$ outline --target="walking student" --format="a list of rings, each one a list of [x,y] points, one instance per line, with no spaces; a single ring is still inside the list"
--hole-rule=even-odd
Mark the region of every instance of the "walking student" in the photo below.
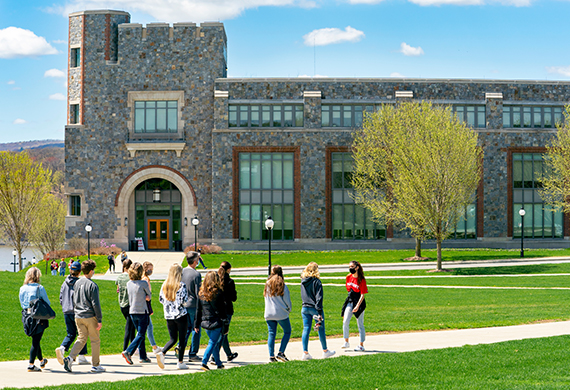
[[[112,253],[110,254],[109,254],[107,258],[108,260],[109,268],[109,272],[111,273],[115,273],[115,259]]]
[[[147,330],[147,336],[151,345],[154,355],[162,350],[161,348],[157,346],[154,336],[154,330],[151,316],[153,315],[153,311],[151,301],[147,301],[147,304],[149,312],[149,324]],[[153,263],[146,261],[143,264],[143,274],[142,279],[148,283],[149,290],[152,292],[151,282],[149,277],[153,274]]]
[[[30,301],[41,297],[46,303],[50,304],[45,288],[40,283],[41,271],[36,267],[31,267],[26,273],[24,282],[19,292],[19,299],[22,310],[22,320],[24,324],[24,328],[28,336],[32,338],[32,344],[30,350],[29,359],[28,372],[42,372],[41,368],[45,367],[48,361],[43,356],[40,343],[45,330],[49,327],[49,320],[37,320],[29,318],[28,312]],[[36,357],[40,363],[40,369],[35,364]],[[26,320],[30,327],[26,330]]]
[[[150,363],[151,361],[147,355],[145,347],[145,341],[146,333],[149,321],[149,313],[147,303],[151,298],[151,293],[147,282],[142,280],[143,270],[142,264],[136,262],[131,265],[128,272],[130,280],[127,284],[128,296],[130,309],[129,312],[132,322],[136,329],[137,333],[134,339],[122,354],[127,363],[131,365],[133,364],[132,356],[138,347],[140,356],[140,363]]]
[[[57,359],[59,363],[63,365],[64,354],[68,351],[73,344],[77,336],[77,326],[75,320],[74,305],[73,300],[75,283],[79,280],[79,275],[81,271],[81,264],[78,262],[73,262],[70,267],[70,274],[61,285],[59,298],[63,313],[66,327],[66,336],[59,347],[55,349]],[[77,364],[91,364],[85,357],[87,353],[87,345],[85,345],[79,353],[77,359]]]
[[[127,287],[127,284],[130,280],[128,272],[132,264],[132,260],[128,259],[122,262],[123,273],[118,276],[115,282],[117,286],[118,299],[121,312],[126,321],[125,326],[125,330],[122,351],[126,350],[129,345],[134,339],[136,332],[135,328],[129,313],[130,309]]]
[[[224,333],[227,333],[227,318],[225,308],[225,304],[222,292],[222,284],[218,274],[214,271],[209,271],[206,275],[199,292],[198,310],[194,325],[198,332],[198,325],[205,329],[210,341],[203,355],[201,368],[205,371],[209,371],[207,364],[211,356],[213,356],[218,369],[223,369],[224,367],[219,357],[219,344]]]
[[[188,328],[186,336],[186,345],[190,344],[188,356],[188,360],[189,362],[202,360],[197,355],[200,346],[201,330],[199,323],[197,327],[195,327],[195,323],[199,300],[198,295],[202,280],[201,274],[196,269],[198,263],[199,253],[190,251],[186,255],[188,266],[183,270],[182,277],[182,281],[186,286],[189,296],[188,303],[186,304],[188,315]],[[177,346],[175,349],[177,356],[180,352],[184,356],[184,349],[180,349]]]
[[[163,304],[164,310],[164,317],[167,323],[167,328],[171,339],[165,344],[164,348],[156,353],[156,358],[158,366],[164,370],[164,354],[180,340],[180,350],[184,351],[186,346],[186,337],[188,326],[188,316],[186,306],[189,298],[185,283],[181,282],[183,268],[178,264],[173,264],[170,268],[168,276],[161,288],[159,296],[159,301]],[[183,361],[184,353],[178,353],[178,369],[186,369],[188,368]]]
[[[364,344],[365,339],[364,316],[364,311],[366,307],[366,302],[364,296],[368,291],[364,273],[361,264],[357,261],[351,261],[349,265],[349,270],[350,274],[346,276],[346,286],[348,294],[341,311],[341,316],[343,316],[343,335],[345,342],[342,347],[344,350],[350,348],[349,339],[349,330],[350,320],[353,314],[356,318],[360,337],[360,343],[354,351],[361,352],[365,351]]]
[[[282,270],[280,266],[277,265],[272,268],[271,274],[265,285],[264,293],[265,301],[265,311],[264,316],[268,326],[268,340],[269,358],[270,362],[280,361],[285,362],[289,361],[285,354],[285,351],[291,335],[291,326],[289,317],[292,307],[289,290],[284,281]],[[277,324],[281,327],[284,333],[282,337],[278,354],[274,354],[277,329]]]
[[[218,274],[222,283],[222,291],[226,310],[228,331],[234,311],[233,302],[237,301],[237,294],[235,286],[235,282],[231,279],[229,275],[231,271],[231,264],[224,260],[219,267]],[[238,356],[238,352],[232,352],[230,346],[229,347],[228,333],[223,334],[221,342],[218,349],[224,348],[228,363],[232,361]]]
[[[92,366],[91,371],[97,373],[107,371],[100,364],[100,330],[102,326],[102,314],[100,302],[98,285],[92,281],[96,264],[93,260],[87,260],[82,263],[81,268],[84,277],[79,279],[75,284],[73,298],[75,319],[79,335],[72,347],[68,357],[64,358],[63,364],[65,371],[72,372],[72,362],[83,349],[89,337],[92,353]]]
[[[55,260],[52,260],[50,264],[50,266],[51,274],[55,276],[56,274],[57,276],[58,264]]]
[[[302,345],[304,353],[301,360],[311,360],[312,358],[308,351],[308,347],[309,337],[313,319],[316,320],[315,326],[317,329],[323,352],[322,358],[327,358],[333,356],[335,351],[328,350],[325,331],[325,317],[323,307],[323,289],[317,263],[311,261],[307,266],[301,275],[302,318],[303,320]]]
[[[59,264],[59,275],[61,276],[65,276],[65,272],[66,270],[67,264],[64,258],[62,258]]]

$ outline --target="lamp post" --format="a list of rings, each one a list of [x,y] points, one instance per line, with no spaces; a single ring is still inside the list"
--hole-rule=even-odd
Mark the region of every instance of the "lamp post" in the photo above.
[[[268,269],[268,277],[271,273],[271,246],[272,230],[274,226],[274,222],[271,217],[270,215],[266,220],[265,222],[265,226],[268,231],[269,240],[269,244]]]
[[[90,261],[90,232],[92,231],[92,227],[90,223],[88,223],[85,227],[86,233],[87,231],[88,243],[88,258]]]
[[[197,228],[199,224],[199,220],[197,216],[198,215],[195,215],[191,222],[195,229],[195,242],[194,251],[196,252],[198,251],[197,244]]]
[[[14,269],[14,274],[16,271],[16,257],[18,253],[15,249],[12,252],[14,259],[13,263]]]
[[[523,245],[524,237],[524,217],[526,213],[527,212],[523,209],[525,208],[523,207],[519,210],[519,214],[521,217],[521,244],[520,257],[523,258],[524,256],[524,249]]]

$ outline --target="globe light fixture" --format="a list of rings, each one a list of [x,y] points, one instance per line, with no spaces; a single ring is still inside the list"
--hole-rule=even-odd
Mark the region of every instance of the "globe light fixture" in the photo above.
[[[85,227],[86,233],[87,231],[88,243],[88,258],[90,261],[90,233],[92,230],[92,228],[91,223],[88,223]]]

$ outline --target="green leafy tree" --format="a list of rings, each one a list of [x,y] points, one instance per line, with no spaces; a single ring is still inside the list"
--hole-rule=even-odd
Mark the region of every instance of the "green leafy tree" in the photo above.
[[[65,241],[65,223],[66,209],[64,204],[61,199],[49,193],[43,200],[41,206],[38,210],[36,221],[31,230],[30,236],[30,240],[33,245],[39,249],[43,258],[47,253],[58,250],[64,249]]]
[[[25,152],[18,153],[0,152],[0,227],[9,241],[14,247],[18,253],[20,269],[22,268],[22,254],[29,245],[32,228],[36,223],[44,200],[52,188],[51,170],[43,168],[41,164],[33,162]]]
[[[433,105],[429,102],[415,103],[404,102],[396,106],[386,104],[376,113],[368,114],[362,129],[355,136],[353,147],[354,153],[354,167],[353,184],[355,188],[355,201],[370,209],[377,220],[404,226],[409,229],[413,237],[420,241],[428,235],[437,241],[437,269],[441,271],[441,244],[455,229],[456,224],[468,204],[472,203],[481,175],[482,150],[477,146],[477,134],[452,114],[451,109]]]

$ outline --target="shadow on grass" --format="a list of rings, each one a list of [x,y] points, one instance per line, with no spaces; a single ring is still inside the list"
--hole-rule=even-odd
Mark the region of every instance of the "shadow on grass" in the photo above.
[[[452,269],[450,273],[452,275],[494,275],[517,274],[534,274],[547,273],[552,270],[556,269],[556,265],[544,264],[539,265],[531,265],[513,266],[495,267],[473,268],[464,268]]]

